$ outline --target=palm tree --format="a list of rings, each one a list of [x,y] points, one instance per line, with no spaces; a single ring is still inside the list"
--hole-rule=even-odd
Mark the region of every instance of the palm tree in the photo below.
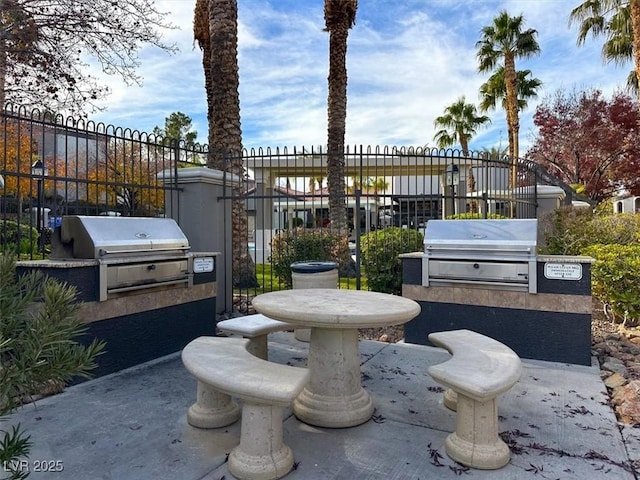
[[[324,7],[325,30],[329,32],[328,118],[327,161],[327,183],[329,195],[329,211],[331,226],[341,232],[347,232],[344,169],[345,165],[344,152],[344,140],[346,127],[347,81],[346,59],[348,32],[355,22],[357,7],[357,0],[325,0]]]
[[[540,47],[536,40],[537,31],[533,29],[523,30],[524,20],[522,15],[511,17],[504,9],[494,19],[492,25],[483,27],[481,31],[481,39],[475,44],[478,49],[479,72],[488,72],[494,70],[501,60],[504,67],[505,94],[507,115],[507,123],[510,128],[509,149],[512,165],[511,181],[514,188],[516,184],[517,161],[519,154],[519,125],[517,83],[517,76],[515,62],[516,58],[527,58],[540,53]]]
[[[504,67],[499,67],[480,88],[481,101],[479,107],[481,111],[495,110],[499,100],[502,106],[506,111],[506,101],[504,75]],[[537,98],[537,91],[542,85],[541,79],[535,78],[531,78],[532,71],[528,69],[517,71],[517,88],[518,110],[524,110],[528,105],[528,100],[532,98]]]
[[[637,88],[640,77],[640,0],[631,0],[630,5],[630,13],[633,35],[633,50],[636,82],[635,85]],[[640,101],[640,90],[637,89],[639,98]]]
[[[205,88],[207,104],[207,120],[210,126],[213,122],[213,118],[212,101],[213,97],[212,92],[212,83],[211,74],[209,68],[211,53],[209,26],[209,0],[196,0],[194,16],[194,38],[202,51],[203,57],[203,68],[205,80]],[[212,135],[214,130],[209,127],[208,134],[208,145],[214,145]],[[208,156],[208,164],[211,165],[216,161],[213,158],[213,150],[210,150]],[[217,168],[222,169],[224,165],[218,165]]]
[[[636,92],[640,99],[640,90],[638,90],[638,79],[640,79],[640,0],[587,0],[571,11],[568,24],[579,23],[579,29],[577,43],[583,45],[589,33],[593,36],[605,35],[606,39],[603,45],[602,52],[603,59],[608,62],[613,62],[617,64],[623,64],[632,59],[634,63],[634,69],[627,79],[627,84],[632,91]]]
[[[489,160],[500,160],[504,158],[504,157],[508,155],[507,148],[500,145],[498,146],[493,146],[490,148],[484,147],[481,151],[483,157]]]
[[[475,105],[466,103],[466,99],[463,95],[457,101],[445,108],[444,115],[437,117],[434,121],[435,128],[442,128],[433,137],[439,148],[446,148],[459,143],[464,156],[469,156],[468,144],[473,135],[475,135],[477,128],[485,124],[490,123],[489,117],[484,115],[478,115],[477,110]]]
[[[469,156],[468,144],[478,127],[491,122],[489,117],[484,115],[478,115],[477,110],[475,105],[466,103],[466,99],[463,95],[456,102],[445,108],[445,114],[436,118],[434,122],[436,128],[441,127],[443,128],[435,133],[434,138],[439,148],[446,148],[455,144],[459,143],[465,157]],[[475,192],[475,179],[473,175],[473,170],[469,167],[467,170],[467,193]],[[475,211],[475,202],[471,202],[471,211]]]
[[[355,194],[356,190],[364,190],[366,195],[373,194],[377,198],[380,192],[386,191],[389,187],[388,183],[384,177],[367,177],[362,179],[361,183],[358,177],[352,177],[352,186],[347,187],[347,192],[352,195]]]
[[[316,191],[322,189],[322,185],[324,181],[324,176],[313,176],[309,178],[309,192],[314,195]]]
[[[503,109],[507,110],[505,85],[504,76],[504,68],[502,65],[493,73],[485,83],[481,85],[480,90],[481,101],[479,107],[481,111],[495,110],[499,101]],[[537,91],[543,83],[537,78],[530,78],[531,71],[527,69],[516,72],[517,81],[517,91],[518,111],[522,111],[527,107],[529,99],[537,97]],[[507,123],[508,138],[512,138],[511,126]]]
[[[209,129],[209,149],[207,167],[226,171],[242,179],[246,178],[242,155],[242,138],[240,118],[239,87],[237,52],[238,37],[237,18],[237,0],[197,0],[194,19],[194,35],[203,52],[203,66],[205,74],[205,86],[207,98]],[[248,235],[247,216],[245,204],[241,198],[245,189],[244,181],[233,183],[233,196],[238,199],[232,201],[232,275],[234,279],[235,287],[254,287],[258,285],[255,275],[255,268],[248,249]]]
[[[379,204],[380,200],[379,198],[380,194],[385,192],[389,189],[389,184],[384,177],[376,177],[371,180],[371,188],[373,191],[375,201],[376,209],[378,209],[380,205]]]

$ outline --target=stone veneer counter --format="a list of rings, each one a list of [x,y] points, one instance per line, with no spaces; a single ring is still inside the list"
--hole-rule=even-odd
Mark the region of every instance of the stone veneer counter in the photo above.
[[[422,287],[422,251],[401,255],[403,266],[403,278],[402,295],[421,304],[421,314],[405,326],[405,342],[429,345],[428,334],[432,332],[459,329],[469,329],[493,338],[507,345],[523,358],[562,362],[591,365],[591,321],[592,309],[591,286],[591,264],[595,261],[591,257],[543,255],[537,256],[537,293],[504,290],[497,287],[489,288],[479,285],[456,284]]]
[[[87,326],[86,333],[78,340],[85,345],[97,338],[106,342],[105,352],[95,359],[98,367],[91,373],[95,376],[106,375],[180,350],[194,338],[205,335],[215,335],[216,329],[217,265],[215,261],[213,271],[194,274],[190,285],[163,286],[112,295],[100,302],[100,261],[96,259],[56,259],[56,260],[17,261],[16,270],[19,275],[34,270],[73,286],[77,289],[76,299],[79,304],[78,316]],[[199,252],[187,254],[195,256],[203,255],[217,257],[217,252]],[[130,259],[122,259],[121,263],[130,263]]]

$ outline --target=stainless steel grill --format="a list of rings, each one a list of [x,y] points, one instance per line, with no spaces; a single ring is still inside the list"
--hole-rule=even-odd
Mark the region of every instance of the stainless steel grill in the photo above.
[[[93,261],[99,264],[100,301],[103,301],[112,296],[143,289],[180,285],[187,286],[191,284],[194,267],[194,255],[189,253],[189,243],[185,235],[173,219],[160,218],[91,216],[63,216],[61,225],[54,233],[52,240],[52,260],[80,260]],[[196,266],[197,270],[214,271],[214,258],[199,258]]]
[[[422,286],[436,286],[460,284],[471,285],[481,285],[485,287],[537,293],[537,219],[505,219],[503,220],[430,220],[425,228],[422,279]]]

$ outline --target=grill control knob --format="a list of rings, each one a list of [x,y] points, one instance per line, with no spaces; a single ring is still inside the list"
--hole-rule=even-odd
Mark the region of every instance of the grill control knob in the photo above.
[[[154,270],[156,269],[156,265],[154,264],[152,264],[147,267],[149,271],[150,270]]]
[[[478,263],[474,263],[473,266],[474,269],[479,269],[479,265]]]

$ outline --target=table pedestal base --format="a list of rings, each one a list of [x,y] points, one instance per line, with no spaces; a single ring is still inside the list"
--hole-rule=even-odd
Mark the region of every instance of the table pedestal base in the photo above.
[[[293,403],[294,414],[303,422],[316,426],[333,428],[350,427],[364,423],[372,417],[374,408],[370,395],[361,387],[360,368],[360,359],[358,347],[358,329],[340,329],[312,328],[309,347],[308,364],[311,373],[310,382]]]

